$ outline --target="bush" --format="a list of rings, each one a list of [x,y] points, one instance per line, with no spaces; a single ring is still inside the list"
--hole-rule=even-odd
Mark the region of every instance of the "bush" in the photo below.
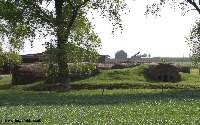
[[[185,66],[177,66],[179,72],[188,73],[190,74],[190,68]]]
[[[60,82],[59,81],[58,75],[54,74],[50,75],[47,75],[47,67],[43,64],[39,63],[35,63],[33,64],[24,64],[16,66],[12,71],[12,84],[28,84],[43,80],[44,81],[45,81],[48,83],[52,83],[52,84]],[[75,69],[73,65],[71,65],[70,68],[70,78],[73,82],[73,80],[77,80],[87,78],[91,76],[94,76],[99,74],[100,72],[101,74],[101,70],[97,69],[89,70],[89,69],[85,67],[85,69],[83,68]],[[57,67],[56,65],[53,66]]]
[[[46,78],[46,68],[40,64],[36,63],[34,64],[26,64],[15,66],[12,71],[12,84],[28,84],[43,80],[47,79]]]

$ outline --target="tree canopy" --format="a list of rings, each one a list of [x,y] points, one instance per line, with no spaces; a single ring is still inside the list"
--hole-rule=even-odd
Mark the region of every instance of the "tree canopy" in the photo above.
[[[90,12],[94,11],[98,11],[103,18],[107,18],[113,25],[114,29],[118,27],[122,29],[122,22],[120,14],[127,6],[125,0],[63,0],[1,0],[0,3],[0,38],[4,41],[8,40],[8,43],[11,47],[11,51],[18,51],[23,48],[25,40],[29,40],[32,44],[37,37],[42,38],[49,36],[55,38],[50,41],[46,41],[46,49],[51,51],[49,58],[50,62],[57,62],[58,66],[58,71],[61,87],[62,88],[69,88],[69,71],[67,61],[72,60],[75,62],[81,62],[86,58],[92,61],[97,58],[97,50],[101,45],[101,41],[97,34],[93,31],[94,27],[86,15]],[[83,48],[79,50],[77,47]],[[82,49],[87,50],[82,52]],[[55,58],[52,58],[52,54]]]

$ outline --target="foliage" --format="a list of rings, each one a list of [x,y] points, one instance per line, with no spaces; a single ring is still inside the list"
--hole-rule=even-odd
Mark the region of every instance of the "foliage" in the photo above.
[[[72,65],[69,65],[69,74],[78,73],[84,72],[91,73],[92,70],[96,69],[96,65],[92,62],[95,62],[99,56],[99,55],[95,50],[94,52],[88,51],[86,53],[86,50],[77,46],[73,45],[74,44],[70,44],[67,46],[71,49],[67,49],[67,55],[69,55],[68,58],[68,63]],[[56,56],[58,52],[58,51],[54,45],[50,44],[46,47],[46,52],[45,50],[43,61],[44,61],[46,65],[48,70],[47,71],[47,75],[48,79],[53,79],[58,78],[59,75],[57,74],[59,73],[58,68],[58,64],[57,66],[58,61],[58,57]],[[68,52],[68,50],[71,50],[71,52]],[[87,61],[89,61],[88,63],[84,63]],[[56,81],[52,81],[53,84]],[[89,54],[86,54],[87,53]]]
[[[151,14],[157,17],[157,16],[161,16],[160,12],[166,7],[169,7],[173,9],[174,11],[179,8],[180,9],[182,10],[182,15],[188,14],[186,13],[193,10],[194,10],[198,12],[200,15],[200,7],[198,1],[190,0],[160,0],[156,1],[152,4],[151,5],[147,5],[147,9],[146,10],[145,15]]]
[[[17,65],[21,63],[22,59],[21,56],[16,53],[12,52],[3,52],[3,48],[1,46],[0,44],[0,73],[2,69],[3,71],[3,68],[1,67],[6,66],[10,66],[8,67],[12,68]]]
[[[186,42],[187,42],[190,48],[190,50],[192,53],[192,60],[194,65],[198,65],[200,61],[200,23],[199,21],[194,25],[193,26],[193,27],[189,35],[189,37],[188,37]]]
[[[76,63],[85,60],[85,58],[93,62],[97,57],[97,50],[100,46],[101,41],[97,34],[93,31],[94,25],[90,22],[86,16],[90,12],[98,11],[103,18],[106,17],[113,25],[113,33],[115,30],[115,28],[122,28],[122,21],[120,17],[121,12],[127,7],[125,0],[115,0],[113,3],[113,0],[102,1],[78,0],[67,1],[47,0],[32,1],[22,0],[4,0],[0,2],[0,31],[2,40],[8,39],[9,43],[11,46],[11,50],[15,51],[19,50],[23,47],[25,39],[29,39],[32,43],[36,36],[40,38],[50,36],[53,38],[55,38],[50,41],[46,41],[46,45],[47,49],[51,51],[50,47],[55,46],[55,51],[50,52],[57,57],[52,59],[49,53],[47,56],[49,61],[50,73],[54,72],[52,62],[57,61],[58,65],[58,70],[61,81],[66,82],[65,77],[69,75],[68,62],[72,61]]]
[[[20,64],[22,60],[21,56],[16,53],[10,52],[5,52],[3,55],[4,64],[12,66]]]
[[[115,59],[127,59],[127,53],[122,50],[118,51],[117,51],[115,55]]]
[[[3,50],[1,44],[0,45],[0,73],[2,69],[1,66],[3,66],[4,62],[3,64]]]

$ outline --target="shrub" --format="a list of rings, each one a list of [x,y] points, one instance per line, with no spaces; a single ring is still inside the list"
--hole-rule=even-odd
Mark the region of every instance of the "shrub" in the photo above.
[[[46,68],[40,64],[36,63],[34,64],[26,64],[15,66],[12,71],[12,84],[28,84],[36,82],[42,80],[46,79]]]
[[[43,80],[44,80],[48,83],[52,83],[52,84],[60,82],[57,74],[53,74],[57,72],[56,71],[50,75],[47,75],[47,70],[48,72],[46,65],[41,63],[34,63],[32,64],[24,64],[16,66],[15,67],[12,71],[12,84],[28,84]],[[81,69],[76,69],[74,65],[70,65],[70,78],[73,82],[73,80],[77,80],[90,77],[90,76],[94,76],[99,74],[100,72],[101,74],[101,70],[97,69],[95,69],[91,70],[86,67]],[[58,65],[54,65],[55,69],[57,66]]]

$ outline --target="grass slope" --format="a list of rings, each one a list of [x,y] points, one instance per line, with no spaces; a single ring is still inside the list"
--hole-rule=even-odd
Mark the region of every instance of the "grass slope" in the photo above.
[[[83,84],[84,85],[111,85],[109,86],[115,85],[113,86],[122,85],[120,86],[126,85],[128,89],[129,88],[180,88],[200,88],[200,77],[197,69],[192,69],[190,74],[186,73],[180,73],[183,80],[177,83],[163,82],[158,82],[150,80],[145,73],[146,73],[147,69],[147,67],[143,66],[138,66],[136,67],[123,69],[105,70],[100,74],[94,77],[91,77],[87,79],[73,82],[70,84],[74,85],[78,84],[79,85]]]
[[[126,84],[141,83],[145,83],[150,80],[149,79],[145,77],[145,71],[148,69],[144,66],[137,66],[137,67],[121,69],[105,70],[100,74],[94,77],[91,77],[85,80],[75,81],[77,82],[72,82],[72,84],[97,84],[95,85],[104,84],[121,84],[125,83]]]

